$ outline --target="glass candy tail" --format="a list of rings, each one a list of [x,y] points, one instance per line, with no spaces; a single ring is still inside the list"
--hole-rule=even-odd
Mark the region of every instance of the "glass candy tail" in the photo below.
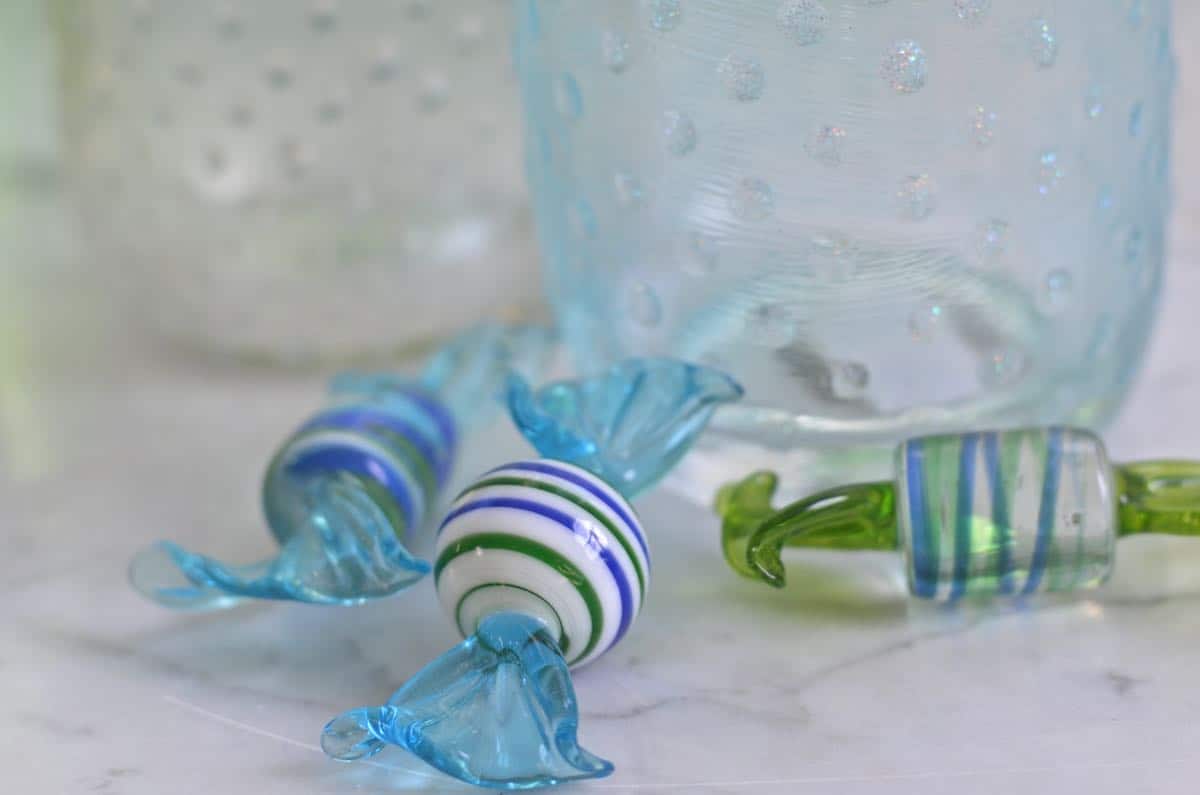
[[[305,423],[282,447],[269,465],[263,486],[263,506],[269,528],[280,546],[279,556],[247,567],[233,567],[165,542],[148,549],[135,559],[130,574],[135,587],[151,598],[170,607],[198,609],[225,607],[245,598],[284,599],[317,603],[351,604],[396,593],[427,573],[430,565],[413,557],[407,548],[413,529],[421,526],[452,470],[456,437],[453,418],[436,397],[418,385],[397,383],[359,395],[340,390],[340,399]]]
[[[328,724],[321,743],[328,754],[347,761],[374,754],[387,744],[400,746],[446,773],[473,784],[503,788],[530,788],[607,775],[613,766],[580,747],[576,738],[578,712],[568,667],[590,663],[618,643],[633,624],[644,598],[651,568],[646,539],[633,508],[615,489],[581,468],[563,462],[544,460],[514,462],[483,475],[458,497],[440,528],[437,544],[436,584],[440,602],[467,640],[419,672],[383,706],[351,710]]]

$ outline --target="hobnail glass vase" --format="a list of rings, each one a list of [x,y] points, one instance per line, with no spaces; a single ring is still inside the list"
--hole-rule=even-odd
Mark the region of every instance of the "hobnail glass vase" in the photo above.
[[[1163,264],[1173,71],[1168,0],[739,0],[517,0],[517,58],[526,118],[526,157],[551,297],[568,343],[588,370],[630,355],[669,355],[723,368],[746,387],[746,398],[714,419],[726,438],[781,451],[877,444],[873,473],[885,472],[892,443],[917,434],[984,426],[1100,423],[1115,410],[1136,370],[1155,314]]]
[[[55,0],[55,22],[61,44],[64,113],[69,159],[97,259],[132,287],[137,309],[172,341],[212,351],[287,361],[355,358],[421,347],[486,315],[512,320],[536,303],[536,255],[520,158],[520,121],[511,58],[508,8],[495,0],[262,0],[252,3],[193,0]]]

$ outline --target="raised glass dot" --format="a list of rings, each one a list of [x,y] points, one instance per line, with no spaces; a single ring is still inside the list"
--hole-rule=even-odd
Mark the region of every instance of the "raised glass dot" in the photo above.
[[[695,126],[691,119],[685,114],[676,110],[668,110],[663,114],[661,129],[664,145],[668,152],[677,156],[683,156],[693,151],[697,142],[697,134]]]
[[[894,42],[884,56],[880,70],[881,77],[897,92],[903,94],[915,93],[925,85],[927,77],[927,57],[920,44],[912,40],[899,40]]]
[[[230,108],[229,113],[229,120],[232,125],[236,127],[243,128],[249,127],[254,122],[255,115],[253,107],[245,103],[237,103]]]
[[[601,46],[603,61],[606,67],[615,74],[620,74],[628,67],[630,59],[630,45],[626,37],[619,33],[612,31],[607,31],[602,34]]]
[[[153,28],[154,18],[154,14],[153,3],[149,0],[133,0],[131,6],[133,25],[134,29],[140,33],[147,33]]]
[[[991,0],[954,0],[955,13],[960,20],[969,25],[977,25],[982,22],[990,10],[991,6]]]
[[[682,0],[651,0],[650,11],[650,21],[653,28],[659,31],[669,31],[678,27],[682,20]]]
[[[340,121],[344,115],[345,107],[343,100],[336,97],[331,97],[323,100],[317,104],[316,111],[316,116],[318,121],[324,124],[334,124]]]
[[[865,394],[869,385],[870,377],[869,369],[863,364],[855,361],[833,362],[830,371],[830,387],[834,397],[843,400],[857,400]]]
[[[1037,18],[1031,24],[1029,50],[1031,56],[1038,68],[1050,68],[1056,63],[1059,50],[1059,40],[1054,28],[1049,21],[1043,18]]]
[[[177,65],[174,70],[174,77],[179,83],[190,86],[194,86],[202,83],[205,77],[205,73],[202,67],[194,63],[183,63]]]
[[[371,81],[379,83],[387,82],[395,78],[399,72],[398,63],[399,48],[395,43],[390,41],[385,41],[377,44],[368,70],[368,76]]]
[[[627,208],[636,206],[641,204],[643,197],[643,186],[640,180],[632,174],[622,172],[614,175],[614,193],[619,205]]]
[[[570,120],[577,120],[583,115],[583,102],[581,90],[573,74],[568,73],[561,76],[557,81],[555,93],[556,105],[561,115]]]
[[[1070,271],[1066,269],[1056,269],[1049,272],[1043,279],[1042,292],[1042,307],[1049,314],[1059,314],[1067,308],[1071,300],[1074,284],[1074,280]]]
[[[1012,384],[1018,380],[1027,372],[1029,364],[1029,357],[1024,351],[1015,347],[1001,347],[992,352],[981,364],[980,381],[989,386],[1004,386]]]
[[[229,166],[229,156],[223,148],[216,146],[212,146],[205,150],[203,157],[203,166],[205,171],[214,176],[219,176],[225,172]]]
[[[759,178],[747,177],[739,181],[733,188],[729,196],[729,204],[732,214],[739,219],[746,221],[760,221],[769,217],[774,211],[774,196],[773,191],[769,184]]]
[[[1058,186],[1065,175],[1065,171],[1062,166],[1060,157],[1055,150],[1046,150],[1039,156],[1036,177],[1036,183],[1039,194],[1046,196],[1052,193]]]
[[[475,14],[469,14],[459,21],[455,31],[455,41],[458,53],[464,55],[475,52],[483,41],[485,32],[485,26],[482,18]]]
[[[933,179],[927,174],[908,176],[901,184],[896,195],[899,215],[902,220],[913,221],[922,221],[926,219],[933,213],[937,206],[936,185]]]
[[[654,289],[647,284],[639,281],[632,284],[629,291],[627,307],[629,315],[634,322],[644,327],[651,328],[658,326],[662,319],[662,308],[660,299]]]
[[[281,91],[290,87],[294,81],[294,74],[289,62],[281,56],[276,56],[266,65],[265,76],[268,86],[274,90]]]
[[[915,309],[910,315],[908,325],[911,336],[918,341],[928,341],[935,335],[943,320],[946,313],[945,308],[937,302],[926,302]]]
[[[218,36],[229,40],[240,38],[244,31],[244,21],[233,5],[221,6],[216,16],[215,27]]]
[[[1105,106],[1103,92],[1099,87],[1093,86],[1088,89],[1084,97],[1084,107],[1085,115],[1091,119],[1096,119],[1103,115]]]
[[[429,17],[432,9],[432,0],[409,0],[408,5],[408,16],[415,20],[422,20]]]
[[[842,161],[842,150],[846,135],[846,131],[839,127],[831,125],[821,125],[810,134],[805,144],[805,151],[816,160],[826,165],[833,166],[839,165]]]
[[[1009,232],[1009,225],[1006,221],[996,218],[990,218],[980,223],[974,231],[972,248],[977,259],[981,264],[991,264],[998,260],[1004,253],[1007,247]]]
[[[980,105],[973,108],[970,114],[969,133],[969,138],[972,144],[981,149],[986,148],[991,145],[994,139],[997,120],[997,114]]]
[[[287,138],[280,142],[279,151],[279,157],[285,175],[290,179],[298,180],[304,177],[316,159],[310,147],[304,143],[294,138]]]
[[[316,33],[329,33],[336,27],[338,11],[336,0],[318,0],[312,6],[309,16],[309,24]]]
[[[1128,126],[1129,134],[1133,137],[1138,137],[1141,133],[1144,111],[1144,106],[1143,102],[1139,100],[1132,106],[1129,117]]]
[[[449,98],[449,82],[447,76],[440,72],[428,72],[421,76],[418,87],[417,100],[418,108],[426,112],[435,112],[444,106]]]
[[[830,25],[830,15],[825,6],[816,0],[789,0],[780,5],[776,17],[779,28],[795,43],[802,46],[812,45],[823,39]]]
[[[718,76],[727,95],[734,99],[744,102],[756,100],[761,97],[765,83],[764,73],[760,63],[755,59],[732,54],[722,60],[718,66]]]

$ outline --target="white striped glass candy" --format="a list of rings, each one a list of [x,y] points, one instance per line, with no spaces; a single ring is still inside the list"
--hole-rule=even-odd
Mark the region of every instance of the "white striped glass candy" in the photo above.
[[[918,597],[950,601],[971,594],[1029,595],[1033,593],[1099,587],[1112,570],[1117,523],[1116,498],[1112,468],[1100,439],[1085,431],[1052,427],[1047,429],[924,437],[905,442],[897,451],[897,513],[911,591]]]
[[[485,617],[503,611],[522,613],[541,620],[557,640],[567,664],[576,667],[594,660],[622,639],[640,609],[648,582],[650,563],[646,540],[633,508],[616,490],[581,468],[559,461],[543,459],[511,463],[483,475],[457,498],[438,532],[435,572],[439,600],[464,636],[470,635]]]

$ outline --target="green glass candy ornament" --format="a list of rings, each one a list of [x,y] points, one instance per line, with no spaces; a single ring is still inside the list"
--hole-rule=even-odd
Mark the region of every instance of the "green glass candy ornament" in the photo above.
[[[1099,587],[1111,575],[1117,538],[1144,533],[1200,536],[1200,461],[1162,461],[1111,465],[1101,441],[1087,430],[1053,427],[924,437],[905,442],[896,450],[896,480],[836,487],[805,498],[777,511],[770,504],[779,483],[773,472],[759,472],[719,490],[715,507],[722,520],[722,546],[728,563],[742,575],[780,588],[786,584],[781,554],[784,547],[836,550],[903,550],[910,592],[921,598],[952,602],[967,596],[1019,596]]]

